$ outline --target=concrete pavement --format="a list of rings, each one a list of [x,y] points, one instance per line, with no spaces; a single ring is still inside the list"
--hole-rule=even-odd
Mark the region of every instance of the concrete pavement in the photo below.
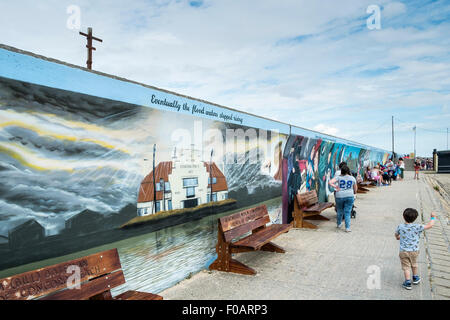
[[[333,208],[323,212],[331,221],[312,221],[320,226],[318,230],[292,229],[289,233],[279,236],[274,242],[286,249],[287,253],[254,252],[237,254],[233,257],[258,271],[255,277],[215,271],[204,270],[160,293],[166,299],[231,299],[354,299],[448,299],[446,287],[437,290],[436,275],[441,276],[441,282],[450,280],[446,275],[450,268],[447,263],[450,256],[442,239],[437,239],[442,230],[438,228],[431,229],[421,241],[419,266],[422,283],[415,286],[409,291],[402,288],[403,276],[398,256],[399,244],[394,237],[394,232],[397,225],[403,222],[402,213],[405,208],[412,207],[422,211],[425,224],[429,220],[430,210],[436,210],[437,195],[424,178],[418,181],[412,180],[413,172],[406,172],[405,181],[393,181],[391,186],[372,188],[368,194],[359,194],[356,202],[357,218],[352,220],[351,234],[336,228],[336,215]],[[429,253],[434,251],[433,264],[429,264]],[[436,238],[436,242],[432,247],[429,239]],[[420,216],[417,222],[422,222]]]
[[[450,299],[450,241],[450,226],[449,222],[450,204],[450,174],[441,174],[427,173],[421,176],[427,184],[420,184],[421,190],[419,193],[422,205],[430,208],[437,213],[437,219],[434,227],[425,233],[425,244],[430,265],[431,286],[434,299]],[[425,216],[426,220],[429,217]]]

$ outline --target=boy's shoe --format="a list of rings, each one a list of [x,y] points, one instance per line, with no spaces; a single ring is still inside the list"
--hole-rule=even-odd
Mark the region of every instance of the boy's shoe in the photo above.
[[[411,282],[415,285],[419,284],[421,281],[421,280],[420,276],[416,275],[418,276],[413,276],[413,281]]]
[[[347,233],[351,232],[351,230],[352,229],[348,228],[345,230]]]
[[[411,281],[409,280],[405,280],[405,281],[402,285],[405,289],[410,290],[412,289]]]
[[[342,223],[338,225],[337,224],[337,228],[341,228],[342,227]]]

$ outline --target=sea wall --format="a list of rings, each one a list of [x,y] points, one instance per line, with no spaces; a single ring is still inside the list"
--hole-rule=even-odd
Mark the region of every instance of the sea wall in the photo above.
[[[217,217],[261,203],[267,204],[272,224],[290,221],[290,198],[298,191],[316,189],[323,201],[329,192],[326,182],[333,175],[338,163],[345,159],[355,172],[372,162],[384,162],[389,155],[386,151],[274,121],[201,100],[78,67],[0,45],[0,256],[0,278],[28,270],[110,247],[118,247],[127,281],[147,291],[158,292],[208,265],[214,257]],[[149,220],[145,225],[125,229],[120,227],[143,212],[157,215],[170,206],[193,208],[188,216]],[[217,195],[234,200],[232,206]],[[218,201],[216,206],[204,206],[208,201]],[[146,211],[137,209],[147,205]],[[148,280],[149,275],[154,275],[154,280]]]

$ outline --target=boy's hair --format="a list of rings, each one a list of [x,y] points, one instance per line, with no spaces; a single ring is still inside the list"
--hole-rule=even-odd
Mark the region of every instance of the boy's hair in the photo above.
[[[416,209],[410,208],[408,208],[404,210],[403,214],[404,220],[409,223],[410,223],[414,222],[417,218],[418,217],[418,213]]]
[[[347,163],[345,161],[343,163],[342,161],[339,165],[339,169],[342,170],[342,168],[345,164],[346,167]]]
[[[347,175],[349,175],[350,174],[350,170],[348,166],[344,164],[341,168],[341,174],[342,176]]]

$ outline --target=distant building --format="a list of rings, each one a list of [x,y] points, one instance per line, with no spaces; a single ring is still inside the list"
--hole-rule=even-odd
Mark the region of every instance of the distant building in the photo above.
[[[201,161],[200,156],[192,149],[188,158],[177,158],[175,152],[172,161],[161,162],[155,167],[156,195],[155,211],[153,208],[154,202],[154,193],[153,170],[143,179],[140,186],[137,204],[137,212],[138,216],[143,216],[152,214],[160,211],[164,211],[187,208],[191,208],[212,201],[220,201],[228,198],[228,188],[226,179],[223,173],[215,163]],[[212,196],[211,195],[211,178],[212,180]]]
[[[32,245],[34,245],[44,240],[45,236],[45,228],[35,220],[33,219],[25,222],[9,230],[8,235],[9,241],[9,245],[11,249],[15,249]]]
[[[72,217],[65,222],[65,228],[64,232],[67,233],[81,235],[96,232],[102,229],[104,216],[99,213],[87,209],[83,211]]]

